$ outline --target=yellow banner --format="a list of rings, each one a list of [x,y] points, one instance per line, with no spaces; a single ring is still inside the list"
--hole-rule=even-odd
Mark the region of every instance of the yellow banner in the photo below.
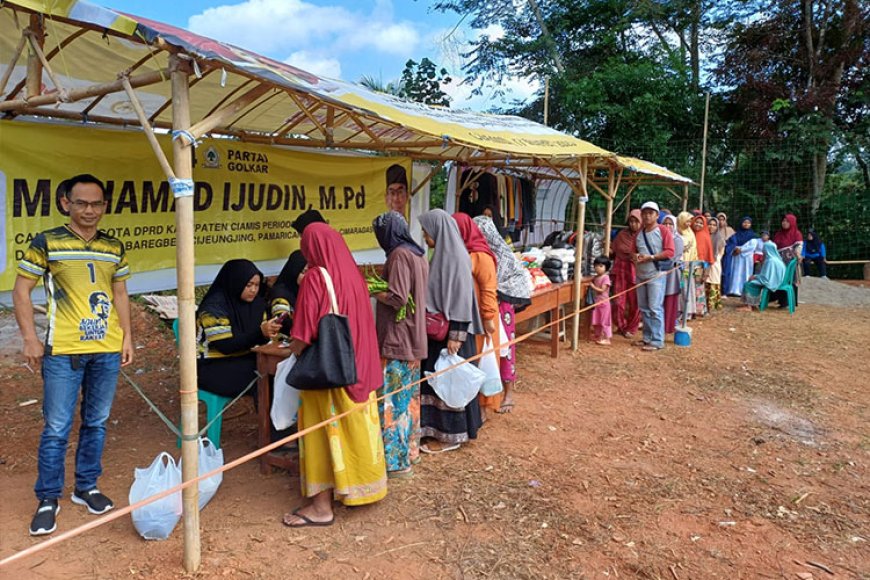
[[[289,224],[306,209],[318,209],[332,226],[341,232],[352,251],[377,248],[370,222],[385,209],[385,171],[391,164],[400,163],[411,176],[411,162],[408,158],[356,157],[291,151],[273,147],[249,145],[225,139],[204,140],[196,149],[194,175],[196,265],[219,264],[229,259],[243,257],[256,261],[282,259],[299,246],[299,237]],[[77,173],[91,173],[105,182],[109,203],[99,227],[124,242],[133,274],[175,267],[175,226],[173,193],[142,133],[4,121],[0,123],[0,193],[5,198],[3,222],[5,243],[0,250],[0,290],[12,289],[17,262],[36,233],[67,223],[58,199],[61,181]],[[159,140],[171,160],[171,140],[166,135]]]

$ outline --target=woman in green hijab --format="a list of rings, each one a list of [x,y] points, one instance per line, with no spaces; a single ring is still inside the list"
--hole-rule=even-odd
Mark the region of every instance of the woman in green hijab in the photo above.
[[[783,282],[786,271],[786,266],[779,254],[775,243],[769,241],[764,243],[763,248],[764,260],[761,270],[758,275],[750,277],[743,287],[743,297],[744,305],[740,309],[750,311],[759,307],[762,289],[766,288],[771,292],[776,291]]]

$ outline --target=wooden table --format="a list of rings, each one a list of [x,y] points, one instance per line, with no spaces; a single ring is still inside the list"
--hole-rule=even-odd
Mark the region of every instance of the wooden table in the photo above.
[[[274,376],[278,363],[286,359],[291,355],[289,348],[280,346],[280,343],[272,342],[252,349],[257,353],[257,370],[260,375],[257,385],[258,409],[258,447],[262,448],[271,443],[271,419],[270,415],[271,403],[271,389],[269,377]],[[271,452],[260,456],[260,471],[264,474],[271,473],[274,466],[294,473],[298,473],[298,455],[289,456]]]
[[[529,320],[541,314],[550,313],[550,321],[558,320],[560,316],[560,306],[569,305],[573,310],[574,298],[574,284],[572,280],[564,283],[553,284],[546,288],[534,292],[531,297],[531,303],[526,309],[516,313],[515,320],[518,324]],[[551,340],[551,356],[556,359],[559,349],[559,333],[558,324],[550,328]],[[584,311],[581,315],[581,337],[588,338],[589,330],[589,313]],[[581,282],[581,296],[584,296],[592,277],[586,277]]]

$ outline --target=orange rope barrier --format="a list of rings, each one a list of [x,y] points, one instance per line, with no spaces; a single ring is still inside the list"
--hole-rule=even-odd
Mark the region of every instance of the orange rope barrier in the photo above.
[[[409,389],[426,381],[431,377],[445,374],[464,364],[475,361],[492,352],[496,352],[494,348],[477,354],[449,367],[432,373],[398,389],[385,394],[373,400],[358,404],[346,411],[280,440],[258,449],[215,469],[167,490],[158,493],[126,507],[117,509],[104,516],[4,558],[0,562],[1,567],[26,558],[126,515],[137,509],[187,488],[203,480],[236,467],[315,431],[396,393]],[[545,324],[525,334],[508,341],[498,348],[523,342],[546,329],[579,315],[583,312],[593,309],[596,305],[592,304]],[[677,267],[665,272],[659,272],[656,276],[609,297],[608,301],[638,288],[673,271]]]

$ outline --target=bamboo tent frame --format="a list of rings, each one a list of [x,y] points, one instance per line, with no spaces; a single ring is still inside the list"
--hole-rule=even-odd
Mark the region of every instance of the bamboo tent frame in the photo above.
[[[7,119],[45,117],[96,126],[141,127],[176,195],[177,259],[182,432],[189,437],[199,427],[195,360],[193,198],[190,194],[193,150],[199,138],[210,135],[263,144],[374,151],[439,162],[450,161],[546,170],[569,185],[581,201],[577,228],[582,228],[588,183],[597,186],[593,173],[616,163],[616,155],[584,141],[521,118],[440,110],[373,92],[342,81],[321,78],[285,64],[171,26],[73,0],[51,4],[38,0],[14,0],[0,3],[0,111]],[[201,557],[196,485],[184,490],[184,567],[189,573],[198,570]],[[182,448],[185,481],[197,476],[197,441],[184,438]],[[154,138],[154,129],[173,131],[173,159],[170,164]],[[574,344],[576,348],[580,317],[574,316]],[[582,253],[582,236],[578,236],[577,251]]]

